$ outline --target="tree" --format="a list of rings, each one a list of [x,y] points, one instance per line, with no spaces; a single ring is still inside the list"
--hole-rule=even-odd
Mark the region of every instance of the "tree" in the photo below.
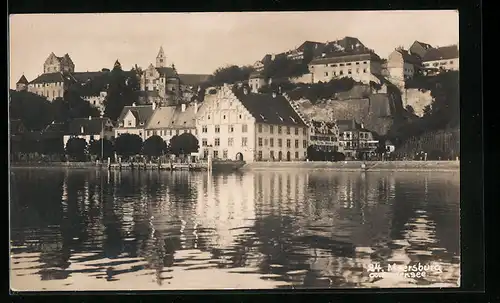
[[[68,89],[64,94],[64,99],[65,103],[57,106],[63,106],[63,112],[65,106],[67,109],[68,119],[79,118],[85,118],[90,116],[95,117],[99,117],[100,113],[98,109],[93,107],[90,103],[82,99],[80,95],[79,88],[79,83],[74,83],[76,84],[71,85]]]
[[[71,138],[67,141],[65,151],[66,149],[66,154],[72,158],[78,161],[84,161],[85,159],[85,154],[87,147],[87,143],[85,139],[76,137],[72,137],[74,138]]]
[[[89,148],[89,153],[92,155],[96,155],[100,159],[102,153],[103,159],[107,159],[108,157],[112,157],[114,153],[114,147],[113,143],[109,140],[105,138],[102,139],[96,140],[95,140],[90,143]]]
[[[115,149],[117,154],[128,158],[128,157],[136,155],[141,153],[142,148],[143,144],[143,141],[141,137],[135,134],[130,134],[126,133],[117,137],[115,141]]]
[[[183,155],[188,154],[199,151],[199,143],[197,138],[193,135],[189,133],[182,133],[184,134],[174,136],[170,140],[170,152],[176,155]]]
[[[52,122],[51,105],[49,101],[45,98],[26,91],[22,91],[18,92],[11,89],[9,93],[10,100],[9,107],[10,119],[20,119],[27,130],[36,131],[43,130],[46,126]]]
[[[240,67],[236,65],[230,65],[225,67],[221,67],[216,70],[211,77],[210,81],[212,85],[221,85],[225,83],[232,84],[236,82],[248,80],[250,74],[254,71],[253,67],[247,66]]]
[[[158,157],[162,155],[167,152],[167,145],[165,141],[159,136],[158,135],[154,135],[145,140],[144,142],[142,152],[143,150],[143,154],[152,157]]]
[[[137,77],[137,72],[134,68],[129,72],[122,71],[120,63],[116,62],[115,66],[109,74],[109,85],[106,98],[104,102],[105,108],[105,116],[115,121],[119,116],[124,106],[129,106],[137,101],[137,92],[139,89],[139,85]]]

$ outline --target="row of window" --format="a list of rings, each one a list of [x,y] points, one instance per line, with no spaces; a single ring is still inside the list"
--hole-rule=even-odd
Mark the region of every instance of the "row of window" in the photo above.
[[[285,160],[285,159],[288,161],[292,160],[292,154],[288,151],[285,156],[281,150],[276,155],[274,151],[270,151],[269,156],[270,159]],[[223,150],[222,153],[222,158],[224,159],[228,159],[228,150]],[[213,157],[216,159],[220,158],[219,157],[219,151],[217,150],[213,150]],[[262,160],[263,158],[263,153],[262,151],[258,151],[257,158],[257,160]],[[296,151],[294,154],[294,159],[298,160],[300,153]],[[207,158],[209,154],[209,150],[204,150],[204,158]],[[303,152],[303,157],[307,156],[307,152]]]
[[[44,91],[38,91],[37,94],[41,96],[47,97],[48,98],[52,98],[63,97],[63,93],[62,90],[57,90],[51,91],[48,90]]]
[[[174,130],[171,129],[167,130],[147,130],[146,133],[148,137],[154,135],[162,136],[166,136],[178,135],[182,132],[183,133],[192,133],[190,129],[185,129],[181,130],[177,129]],[[196,129],[195,131],[195,136],[196,134]]]
[[[333,136],[311,136],[310,139],[312,141],[324,141],[333,142],[337,142],[337,138]]]
[[[342,70],[340,70],[338,74],[339,75],[344,75],[344,71]],[[347,74],[351,75],[352,74],[352,70],[350,69],[348,69]],[[337,76],[337,72],[335,71],[333,71],[332,74],[333,76]],[[356,73],[358,74],[360,73],[360,69],[358,68],[356,68]],[[367,73],[367,69],[363,69],[363,73]],[[325,76],[329,76],[329,72],[325,72]]]
[[[258,139],[258,145],[259,147],[266,146],[274,147],[274,142],[275,144],[274,138],[267,139],[259,138]],[[291,148],[291,139],[286,139],[286,146],[287,148]],[[283,141],[282,139],[277,139],[277,145],[278,147],[282,147]],[[295,139],[297,140],[294,140],[294,146],[295,148],[299,148],[299,140]],[[302,146],[303,148],[307,148],[307,140],[303,140],[302,142]]]
[[[325,64],[324,67],[329,67],[327,66],[334,67],[338,67],[351,66],[353,65],[352,63],[355,65],[360,65],[361,63],[361,62],[347,62],[349,63],[332,64]],[[367,61],[363,61],[363,64],[368,64],[368,62]],[[313,68],[314,68],[314,65],[310,66]]]
[[[290,135],[292,131],[292,129],[295,135],[299,135],[299,129],[298,127],[294,127],[286,126],[285,129],[286,134]],[[269,125],[269,132],[270,134],[274,134],[274,128],[276,128],[272,125]],[[262,124],[258,124],[258,132],[261,133],[263,132],[263,126]],[[278,134],[282,134],[282,126],[277,126],[277,132]],[[302,133],[303,135],[307,135],[307,128],[302,128]]]
[[[447,60],[442,62],[435,62],[431,65],[434,67],[438,67],[437,66],[441,65],[443,66],[448,64]],[[425,67],[429,67],[430,65],[430,63],[425,63],[424,65]],[[450,61],[449,62],[450,65],[454,64],[454,61],[452,60]]]
[[[246,137],[242,137],[241,140],[241,146],[243,147],[247,146],[248,142],[248,138]],[[227,146],[234,146],[234,138],[228,138]],[[207,147],[208,145],[208,140],[205,138],[203,138],[202,141],[202,146]],[[215,138],[214,142],[214,146],[220,146],[220,138]]]

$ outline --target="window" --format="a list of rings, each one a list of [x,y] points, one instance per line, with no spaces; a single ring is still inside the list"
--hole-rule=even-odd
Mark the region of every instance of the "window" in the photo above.
[[[328,72],[325,72],[325,76],[328,76]]]
[[[220,127],[221,126],[217,125],[215,127],[215,133],[220,133]]]
[[[175,134],[178,135],[179,135],[179,130],[177,130],[179,129],[175,130]]]
[[[363,69],[363,73],[366,73],[368,71],[365,69]]]
[[[215,144],[213,145],[217,146],[220,146],[220,138],[215,138]]]
[[[242,127],[242,131],[243,133],[247,132],[248,128],[246,124],[243,124]]]
[[[347,63],[346,66],[351,66],[351,63]]]
[[[274,159],[274,151],[270,151],[270,158],[273,159]]]
[[[348,69],[348,74],[352,74],[352,70],[350,69]]]
[[[341,67],[346,65],[342,63],[338,65],[341,66]]]
[[[343,75],[344,74],[342,69],[341,71],[340,69],[339,75]]]
[[[362,62],[365,64],[367,64],[367,61]]]
[[[127,124],[129,126],[133,125],[132,124],[132,121],[129,120]]]
[[[271,134],[275,133],[274,132],[274,126],[272,125],[270,125],[269,128]]]
[[[242,139],[242,145],[243,147],[247,146],[247,139],[248,138],[244,137]]]
[[[210,115],[207,116],[208,120],[210,120]]]
[[[203,152],[204,156],[205,160],[208,156],[209,151],[208,150],[204,150],[204,154]]]
[[[239,116],[239,119],[243,118],[242,117],[241,113]]]
[[[202,126],[202,133],[207,133],[207,126]]]
[[[308,157],[307,156],[307,152],[305,150],[304,152],[304,158]]]
[[[274,147],[274,140],[275,139],[271,138],[270,137],[269,142],[270,147]]]
[[[299,148],[299,140],[296,139],[295,142],[295,148]]]
[[[263,142],[262,138],[258,138],[258,146],[261,147],[263,146]]]
[[[227,150],[223,150],[223,159],[227,159],[228,157],[228,151]]]
[[[278,139],[278,147],[282,147],[282,139]]]
[[[229,125],[228,127],[228,131],[231,133],[234,132],[234,128],[233,125]]]
[[[288,135],[291,133],[290,127],[287,127],[286,132]]]
[[[262,151],[258,151],[258,160],[262,160]]]
[[[297,135],[299,134],[299,129],[298,128],[294,128],[294,132],[296,136]]]
[[[449,64],[453,64],[455,62],[453,61],[449,61]]]
[[[208,146],[208,143],[206,138],[202,139],[202,146],[206,146],[204,147]]]
[[[298,159],[299,157],[299,152],[295,152],[295,159]]]
[[[287,148],[290,148],[291,146],[291,140],[289,139],[287,139],[286,144]]]
[[[354,64],[358,65],[361,63],[357,62]]]
[[[184,130],[183,132],[186,133],[189,131],[185,129]]]
[[[218,158],[218,151],[216,150],[213,151],[213,156],[214,158]]]
[[[278,134],[281,134],[282,133],[282,129],[281,126],[278,126]]]
[[[261,133],[262,133],[262,124],[258,124],[258,132]]]
[[[307,135],[307,129],[305,128],[303,128],[303,135]]]
[[[303,148],[307,148],[307,140],[303,140]]]
[[[223,119],[225,120],[226,119],[226,115],[223,115]]]

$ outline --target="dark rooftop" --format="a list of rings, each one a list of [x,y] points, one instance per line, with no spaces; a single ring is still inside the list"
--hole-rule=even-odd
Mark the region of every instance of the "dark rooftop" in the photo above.
[[[161,76],[173,78],[175,77],[179,77],[179,76],[175,70],[174,68],[170,67],[159,67],[161,68],[156,68],[156,69]]]
[[[67,82],[74,82],[74,78],[69,74],[63,74],[59,72],[54,72],[56,73],[46,73],[39,76],[30,82],[28,83],[31,84],[42,84],[46,83]]]
[[[116,119],[120,122],[122,121],[130,110],[132,113],[138,121],[139,125],[140,124],[146,125],[153,113],[153,110],[152,105],[138,105],[134,106],[125,106],[122,111],[118,119]]]
[[[17,81],[17,84],[28,84],[28,81],[24,75],[20,76],[22,77]]]
[[[449,45],[451,46],[446,46],[437,48],[433,48],[428,51],[424,56],[423,61],[428,61],[445,60],[459,58],[459,53],[458,46],[456,45]]]
[[[323,64],[336,63],[367,60],[379,61],[381,60],[379,56],[371,51],[364,49],[363,50],[351,52],[345,52],[333,53],[328,56],[320,58],[316,58],[309,63],[313,65],[316,64]]]
[[[274,98],[272,95],[251,93],[245,94],[239,91],[234,93],[242,104],[256,120],[257,123],[278,124],[292,126],[307,126],[292,107],[288,101],[281,95],[277,95]]]
[[[85,135],[95,135],[100,134],[103,128],[107,124],[111,123],[110,119],[106,118],[92,117],[91,119],[87,118],[76,118],[69,122],[68,130],[67,134],[72,135],[82,134]],[[83,132],[81,131],[83,127]]]

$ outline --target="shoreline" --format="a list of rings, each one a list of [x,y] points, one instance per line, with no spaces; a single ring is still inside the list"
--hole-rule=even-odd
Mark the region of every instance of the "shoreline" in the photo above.
[[[353,171],[365,172],[388,171],[441,171],[460,172],[460,161],[364,161],[345,161],[333,162],[319,161],[317,162],[255,162],[246,164],[240,169],[245,171],[268,170],[308,169],[319,170]],[[361,168],[363,163],[365,164],[365,169]]]
[[[456,172],[460,171],[460,161],[365,161],[365,169],[362,168],[363,161],[321,162],[304,162],[257,162],[247,163],[236,169],[242,171],[271,170],[288,170],[292,169],[321,170],[354,171],[374,172],[379,171],[447,171]],[[9,168],[24,168],[29,169],[48,168],[83,169],[108,170],[107,166],[103,167],[92,162],[54,162],[52,163],[11,163]]]

